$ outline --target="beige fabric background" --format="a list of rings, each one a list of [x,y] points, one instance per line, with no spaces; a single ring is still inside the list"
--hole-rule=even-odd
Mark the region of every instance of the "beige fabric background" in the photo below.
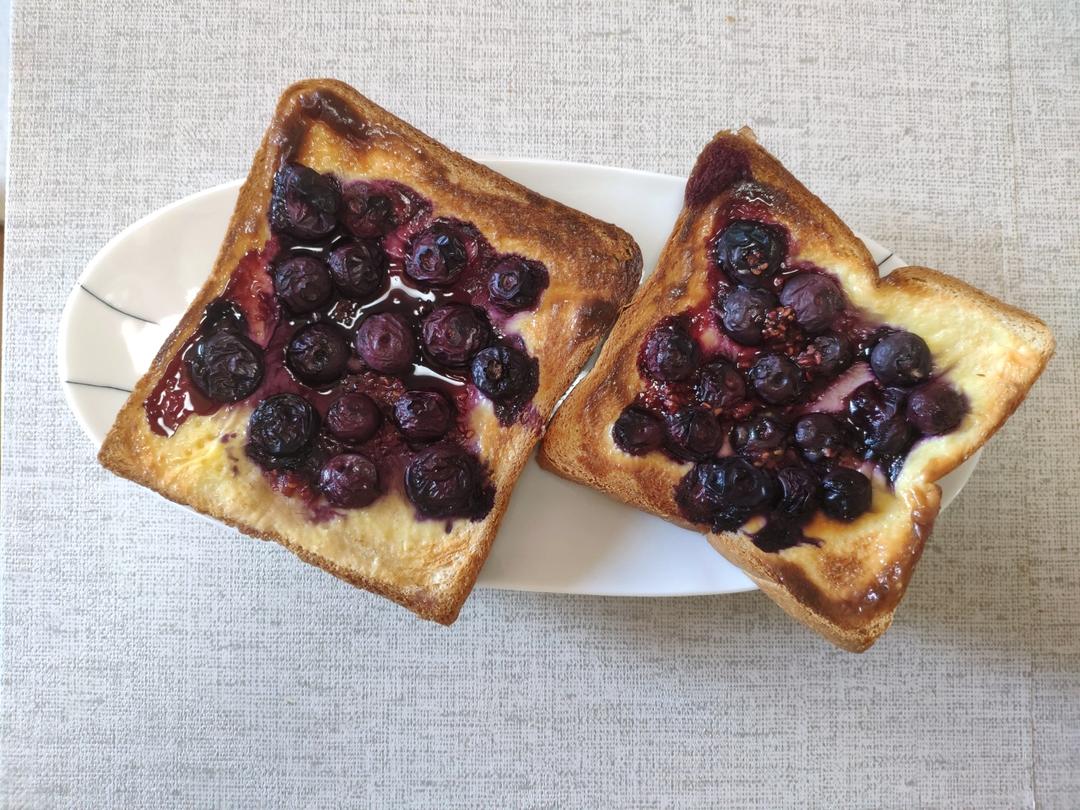
[[[210,806],[533,807],[1080,807],[1080,327],[1080,193],[1080,8],[1076,3],[756,2],[603,5],[456,2],[384,4],[227,2],[192,4],[147,0],[71,3],[19,0],[13,27],[13,118],[3,384],[3,769],[0,792],[8,807]],[[1025,407],[992,444],[966,492],[941,520],[893,630],[864,657],[841,653],[796,626],[760,594],[646,601],[478,591],[452,630],[431,626],[295,561],[284,551],[206,524],[101,471],[62,399],[54,365],[58,315],[67,292],[86,261],[120,228],[166,202],[243,174],[280,90],[294,78],[336,76],[467,154],[561,158],[684,174],[713,130],[745,123],[854,227],[914,260],[951,272],[1045,317],[1059,335],[1060,351]]]

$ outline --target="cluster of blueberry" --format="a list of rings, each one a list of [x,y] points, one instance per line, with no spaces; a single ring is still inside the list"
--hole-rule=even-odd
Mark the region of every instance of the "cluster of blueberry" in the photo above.
[[[481,461],[463,446],[474,390],[493,402],[503,424],[512,421],[531,400],[538,386],[538,367],[519,339],[502,335],[499,327],[515,314],[535,307],[549,280],[543,264],[515,255],[498,255],[473,225],[455,220],[431,219],[431,204],[406,186],[388,181],[340,183],[334,178],[297,164],[286,164],[275,177],[269,216],[276,246],[269,267],[276,321],[264,346],[253,340],[249,314],[267,310],[247,305],[231,287],[210,306],[182,358],[192,387],[216,407],[252,398],[256,403],[248,425],[246,453],[270,473],[286,473],[339,508],[368,506],[387,489],[389,475],[401,475],[405,494],[425,517],[479,517],[489,511],[494,494]]]
[[[852,521],[871,507],[871,480],[859,470],[873,463],[894,481],[911,446],[923,435],[939,435],[957,428],[967,410],[964,397],[939,377],[934,377],[930,350],[920,336],[871,323],[850,308],[838,283],[815,267],[788,264],[786,234],[778,227],[738,218],[722,225],[711,246],[710,285],[712,296],[702,309],[663,320],[645,337],[638,364],[648,387],[620,415],[611,429],[615,445],[634,456],[656,451],[695,464],[676,487],[676,499],[686,518],[718,531],[736,529],[756,514],[766,517],[765,527],[753,537],[761,548],[774,551],[808,540],[800,529],[818,509],[834,519]],[[856,384],[829,408],[819,406],[841,378]],[[715,328],[721,337],[703,342],[700,335]]]

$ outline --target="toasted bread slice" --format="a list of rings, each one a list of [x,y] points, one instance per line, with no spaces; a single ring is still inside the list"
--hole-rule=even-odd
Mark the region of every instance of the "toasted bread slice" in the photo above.
[[[284,91],[242,190],[214,268],[193,303],[123,407],[100,451],[101,464],[118,474],[255,537],[277,541],[304,559],[357,586],[390,598],[427,619],[449,624],[458,616],[490,548],[515,483],[553,408],[630,298],[640,279],[640,250],[627,233],[533,192],[437,143],[340,82],[311,79]],[[367,296],[316,269],[311,277],[285,279],[281,266],[291,255],[321,258],[354,239],[367,247],[340,278],[363,285],[377,276],[380,288]],[[379,360],[388,332],[372,333],[369,356],[358,347],[357,329],[393,303],[416,343],[404,368]],[[342,391],[369,396],[380,413],[366,415],[382,425],[364,439],[355,408],[334,421],[328,412]],[[472,311],[470,332],[453,323],[428,344],[427,315],[443,300]],[[248,431],[254,409],[270,396],[285,392],[310,404],[290,400],[292,412],[265,410],[258,437]],[[333,325],[322,355],[317,340],[296,348],[296,329],[312,322]],[[502,354],[478,372],[473,366],[483,345],[499,347],[520,361],[509,378]],[[504,298],[495,302],[489,283],[496,264],[510,261]],[[421,398],[401,412],[406,389],[432,390],[443,396],[441,407]],[[220,329],[231,332],[232,360],[205,342]],[[416,460],[433,448],[449,448],[445,456],[415,468]],[[342,344],[349,355],[344,372],[332,368]],[[334,456],[360,454],[329,471],[325,467]],[[488,373],[488,394],[477,387],[475,373]],[[192,372],[196,350],[206,363]],[[411,491],[403,481],[416,470]],[[322,288],[334,279],[329,300]]]
[[[936,482],[980,448],[1019,405],[1053,353],[1054,339],[1043,322],[935,270],[908,266],[881,278],[864,244],[817,198],[810,193],[746,131],[719,133],[700,156],[687,185],[685,205],[655,269],[613,329],[594,368],[561,405],[545,435],[539,458],[543,467],[685,527],[706,531],[710,544],[742,569],[786,611],[843,648],[859,652],[870,646],[890,624],[938,512],[940,491]],[[774,550],[761,537],[763,515],[755,514],[740,526],[709,524],[680,506],[679,484],[695,466],[658,448],[632,455],[614,441],[613,426],[626,406],[636,402],[657,410],[661,427],[681,397],[694,399],[694,377],[681,384],[659,384],[650,376],[644,345],[664,317],[687,318],[700,350],[699,365],[724,356],[745,375],[762,353],[775,350],[794,358],[803,375],[801,385],[817,391],[821,400],[783,405],[780,416],[788,429],[807,412],[823,411],[844,425],[851,405],[841,379],[878,383],[866,359],[875,340],[892,330],[906,330],[922,337],[932,353],[933,373],[966,399],[966,411],[958,425],[939,435],[922,436],[885,471],[868,447],[883,437],[855,436],[846,455],[811,465],[790,433],[780,461],[753,462],[777,475],[779,463],[807,466],[819,476],[842,464],[862,470],[872,481],[872,503],[866,513],[829,518],[819,508],[802,527],[804,541]],[[720,266],[716,246],[721,230],[735,220],[762,222],[787,245],[787,254],[770,290],[778,293],[794,271],[822,273],[840,283],[845,304],[841,316],[864,324],[852,366],[831,382],[815,383],[812,354],[805,353],[810,336],[799,331],[798,313],[783,306],[784,295],[769,315],[775,323],[797,323],[775,343],[747,347],[730,338],[721,313],[734,284]],[[745,411],[718,412],[724,435],[748,412],[761,412],[760,389],[746,376]],[[731,433],[712,460],[733,456],[732,438],[751,448],[744,433]],[[650,434],[641,427],[637,438],[647,446]],[[896,396],[909,397],[919,386],[909,386]],[[670,425],[664,443],[672,443]],[[820,488],[813,497],[825,501]]]

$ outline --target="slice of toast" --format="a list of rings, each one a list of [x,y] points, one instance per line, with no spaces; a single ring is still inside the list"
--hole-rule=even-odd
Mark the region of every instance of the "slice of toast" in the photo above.
[[[340,82],[311,79],[284,91],[241,192],[216,263],[200,292],[121,410],[99,453],[101,464],[118,474],[253,536],[281,543],[307,562],[446,625],[455,620],[490,549],[514,484],[553,409],[629,299],[640,280],[641,252],[627,233],[539,195],[437,143]]]
[[[1053,353],[1054,339],[1041,321],[932,269],[906,266],[881,279],[864,244],[746,131],[719,133],[701,154],[686,187],[685,204],[657,266],[610,334],[595,367],[562,404],[546,432],[539,458],[543,467],[681,525],[706,532],[710,544],[747,573],[785,610],[844,649],[864,651],[888,628],[939,510],[939,479],[972,455],[1017,408]]]

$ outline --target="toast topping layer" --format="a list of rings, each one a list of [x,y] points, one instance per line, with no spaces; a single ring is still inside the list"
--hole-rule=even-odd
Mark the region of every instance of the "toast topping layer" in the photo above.
[[[192,413],[207,415],[238,402],[251,408],[245,451],[278,491],[307,502],[313,521],[332,517],[341,509],[365,508],[393,487],[403,491],[421,518],[482,518],[491,508],[495,492],[471,435],[469,413],[481,397],[490,400],[501,425],[539,423],[531,400],[538,388],[538,365],[513,327],[514,316],[537,306],[550,280],[543,263],[515,254],[499,254],[472,223],[432,216],[432,203],[403,184],[386,180],[342,182],[297,163],[285,163],[275,177],[269,215],[272,236],[260,251],[248,253],[239,263],[222,295],[207,307],[197,331],[182,348],[144,404],[149,426],[158,435],[170,437]]]

